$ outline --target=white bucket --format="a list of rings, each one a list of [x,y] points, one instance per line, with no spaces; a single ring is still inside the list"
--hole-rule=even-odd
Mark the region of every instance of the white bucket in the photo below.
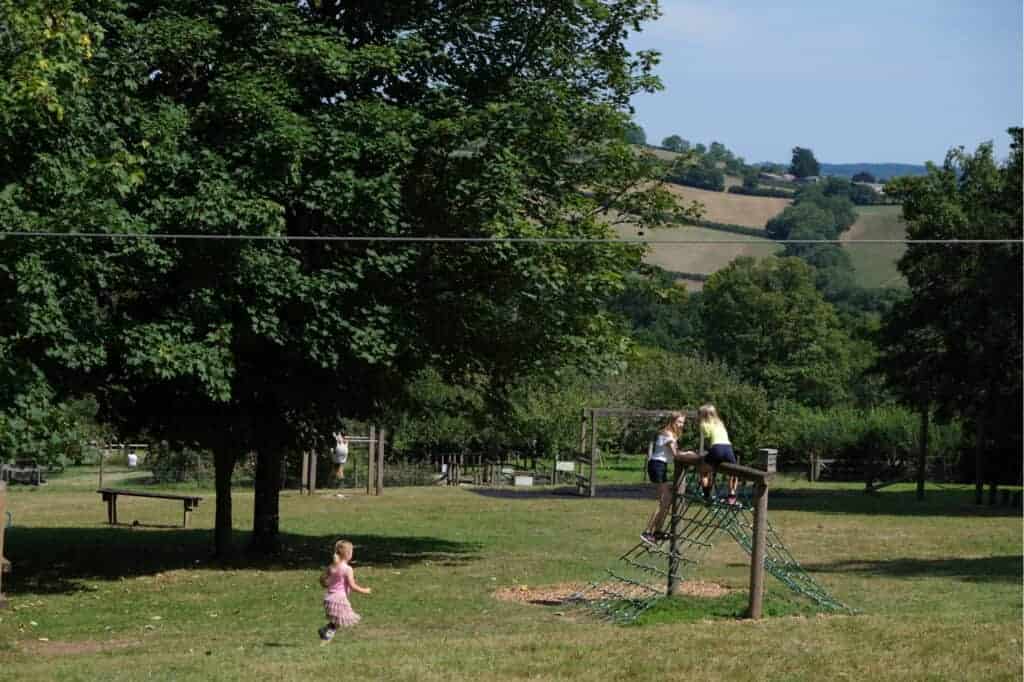
[[[127,463],[128,467],[137,467],[138,463],[138,456],[134,453],[129,453],[127,456]]]

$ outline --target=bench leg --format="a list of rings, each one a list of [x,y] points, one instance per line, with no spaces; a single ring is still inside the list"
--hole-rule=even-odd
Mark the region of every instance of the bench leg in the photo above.
[[[108,514],[108,523],[111,525],[117,525],[116,495],[112,495],[107,498]]]
[[[191,506],[188,501],[184,501],[184,510],[183,527],[187,529],[190,525],[191,516],[192,510]]]

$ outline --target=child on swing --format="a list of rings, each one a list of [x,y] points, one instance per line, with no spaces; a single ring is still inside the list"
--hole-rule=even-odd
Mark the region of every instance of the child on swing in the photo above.
[[[718,465],[724,462],[738,464],[737,458],[732,448],[726,428],[719,416],[714,405],[707,404],[699,408],[698,414],[701,430],[705,443],[710,444],[700,469],[700,483],[705,500],[710,502],[714,483],[715,474]],[[739,479],[732,475],[728,479],[729,492],[725,503],[731,506],[738,504],[736,492]]]
[[[353,570],[349,563],[353,555],[353,544],[345,540],[338,540],[334,546],[334,552],[331,564],[325,569],[320,579],[321,585],[326,588],[323,602],[328,621],[326,625],[318,630],[322,644],[330,643],[339,628],[355,626],[362,619],[352,608],[348,596],[351,591],[367,594],[372,593],[370,588],[360,586],[355,580]]]

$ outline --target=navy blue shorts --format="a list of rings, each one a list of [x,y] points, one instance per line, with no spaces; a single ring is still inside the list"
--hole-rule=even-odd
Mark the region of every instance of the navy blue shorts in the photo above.
[[[647,470],[649,478],[652,483],[665,483],[668,481],[667,476],[667,462],[652,459],[647,461]]]
[[[709,449],[704,458],[706,463],[716,466],[724,462],[739,464],[730,444],[715,444]]]

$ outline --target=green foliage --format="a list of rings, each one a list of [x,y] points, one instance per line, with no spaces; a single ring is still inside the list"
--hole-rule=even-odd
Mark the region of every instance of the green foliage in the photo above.
[[[702,311],[707,352],[737,370],[746,379],[764,387],[774,399],[786,398],[808,405],[828,406],[846,400],[851,374],[851,341],[834,310],[814,287],[813,269],[796,258],[770,258],[757,261],[741,257],[713,275],[703,288]]]
[[[852,176],[852,181],[855,182],[872,183],[872,184],[877,182],[875,177],[872,173],[865,171],[861,171],[856,173]]]
[[[756,176],[755,177],[753,187],[747,186],[747,181],[745,177],[743,185],[736,185],[732,186],[727,189],[729,193],[752,196],[756,196],[776,198],[792,198],[794,192],[766,187],[758,187]]]
[[[920,445],[920,414],[904,407],[890,404],[866,409],[849,406],[838,406],[825,409],[811,408],[783,400],[774,406],[769,440],[778,447],[781,459],[787,463],[806,463],[811,456],[842,460],[862,472],[868,465],[904,463],[916,460]],[[961,426],[957,421],[942,425],[933,425],[929,434],[929,450],[931,458],[944,461],[946,470],[954,467],[964,443]]]
[[[264,475],[257,475],[256,538],[275,533],[277,462],[285,450],[323,445],[339,415],[379,414],[404,380],[429,365],[453,383],[495,389],[524,373],[565,365],[568,358],[609,358],[624,344],[605,305],[640,261],[642,248],[608,244],[390,243],[300,240],[323,237],[558,237],[601,240],[612,235],[600,214],[614,210],[645,225],[673,205],[664,190],[628,192],[656,177],[657,166],[625,144],[628,101],[636,93],[658,89],[654,53],[627,51],[627,34],[658,14],[651,0],[561,5],[526,3],[436,6],[426,3],[339,8],[335,3],[76,3],[41,0],[1,5],[6,32],[0,52],[0,199],[2,231],[96,232],[117,235],[184,234],[197,239],[6,239],[0,257],[0,355],[17,375],[39,373],[63,395],[92,391],[122,427],[213,450],[221,472],[245,452],[258,449]],[[221,235],[295,240],[219,241]]]
[[[404,414],[391,420],[400,425],[396,430],[395,450],[406,456],[443,452],[531,452],[541,455],[571,457],[579,448],[581,410],[585,407],[625,407],[656,409],[694,408],[706,402],[714,402],[727,422],[736,449],[750,457],[762,444],[769,417],[768,397],[762,389],[745,384],[723,364],[641,347],[618,369],[594,376],[567,369],[552,375],[524,376],[508,389],[508,411],[498,415],[489,406],[485,395],[447,385],[436,375],[418,377]],[[652,433],[661,425],[656,419],[601,419],[599,427],[599,447],[606,452],[644,452]],[[691,432],[688,447],[698,445]]]
[[[689,151],[691,146],[689,141],[682,138],[678,135],[672,135],[663,139],[661,146],[667,150],[679,153],[685,153]]]
[[[150,470],[155,483],[188,483],[205,484],[213,480],[214,458],[212,452],[183,444],[171,444],[166,441],[161,441],[150,446],[144,463]]]
[[[611,304],[611,309],[623,315],[632,329],[632,338],[642,345],[660,348],[672,352],[684,352],[699,346],[701,335],[699,304],[694,301],[699,295],[691,296],[682,288],[678,286],[676,276],[653,266],[645,266],[642,273],[631,274],[626,280],[626,287]]]
[[[643,146],[647,144],[646,134],[644,130],[640,125],[633,122],[628,122],[624,128],[624,141],[629,144]]]
[[[92,461],[97,455],[96,445],[107,440],[110,431],[97,422],[98,403],[91,396],[81,399],[52,403],[52,395],[43,387],[18,397],[9,408],[0,412],[0,461],[12,462],[17,459],[33,459],[45,466],[61,466]]]
[[[790,172],[798,178],[814,177],[820,175],[820,166],[811,149],[799,147],[793,147]]]
[[[826,209],[811,202],[801,202],[787,207],[778,215],[769,220],[766,225],[765,231],[771,239],[785,240],[793,238],[806,239],[820,238],[825,239],[834,239],[837,233],[836,218]],[[794,231],[798,232],[802,236],[794,237]]]
[[[956,240],[980,239],[1015,240],[1006,244],[910,244],[898,264],[910,287],[911,297],[897,305],[885,319],[882,331],[884,357],[881,366],[903,400],[912,405],[935,405],[942,417],[957,415],[971,419],[996,449],[1006,448],[1018,460],[1021,440],[1022,384],[1021,369],[1022,253],[1022,129],[1011,128],[1011,156],[1005,164],[996,163],[991,143],[981,144],[973,155],[960,148],[949,152],[942,167],[929,166],[927,176],[894,180],[886,188],[902,201],[909,239]]]
[[[666,177],[667,181],[686,186],[715,191],[723,191],[725,187],[725,177],[723,172],[715,166],[702,164],[684,166],[681,170],[674,172]]]

